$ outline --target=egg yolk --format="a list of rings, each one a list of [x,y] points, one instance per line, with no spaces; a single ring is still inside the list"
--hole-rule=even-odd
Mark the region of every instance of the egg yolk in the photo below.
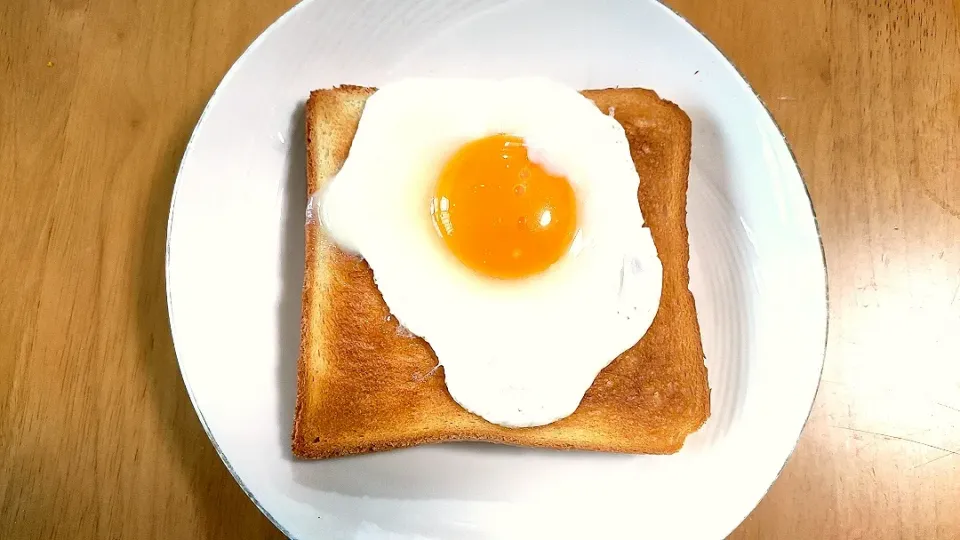
[[[536,274],[543,271],[556,262],[569,250],[577,230],[577,205],[574,191],[568,179],[551,173],[529,159],[527,147],[521,138],[502,133],[469,142],[458,150],[445,165],[440,175],[431,209],[436,228],[448,248],[460,261],[473,270],[494,278],[519,278]]]

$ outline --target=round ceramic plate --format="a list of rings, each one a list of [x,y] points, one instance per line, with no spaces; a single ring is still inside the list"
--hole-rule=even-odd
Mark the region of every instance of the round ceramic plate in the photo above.
[[[808,195],[784,138],[758,98],[729,62],[702,35],[669,9],[651,0],[588,0],[308,1],[299,4],[267,30],[229,71],[204,112],[183,159],[170,216],[167,261],[168,299],[173,335],[183,377],[198,414],[228,467],[258,506],[288,535],[295,538],[456,538],[571,537],[722,538],[738,525],[765,494],[794,447],[811,407],[822,365],[826,331],[825,271],[820,242]],[[516,75],[543,75],[577,88],[643,86],[680,105],[693,120],[693,149],[688,199],[692,290],[696,299],[712,395],[712,416],[676,456],[640,456],[534,450],[479,444],[447,444],[320,462],[295,461],[289,450],[294,403],[304,252],[304,102],[310,90],[344,83],[378,85],[410,75],[501,77]]]

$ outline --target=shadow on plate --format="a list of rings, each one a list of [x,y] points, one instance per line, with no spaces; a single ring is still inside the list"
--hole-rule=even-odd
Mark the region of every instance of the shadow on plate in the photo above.
[[[278,383],[280,440],[283,455],[293,460],[290,447],[297,388],[297,365],[299,353],[301,314],[301,296],[303,283],[305,254],[306,164],[305,133],[305,102],[298,102],[292,115],[288,149],[287,172],[284,190],[280,245],[281,253],[280,269],[282,282],[278,305],[278,351],[279,355],[277,379]]]
[[[588,484],[630,465],[638,456],[571,451],[559,451],[513,447],[489,443],[456,442],[306,463],[293,469],[294,480],[304,487],[348,496],[396,499],[418,499],[500,501],[539,497],[543,493]],[[517,474],[521,469],[524,473],[521,479]]]

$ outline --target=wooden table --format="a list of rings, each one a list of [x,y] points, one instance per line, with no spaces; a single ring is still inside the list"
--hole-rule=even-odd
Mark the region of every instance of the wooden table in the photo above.
[[[232,62],[261,30],[293,4],[295,0],[7,0],[0,5],[0,538],[268,538],[281,536],[233,482],[201,428],[180,380],[167,322],[163,276],[165,225],[176,171],[188,137],[207,99]],[[674,0],[670,3],[714,40],[755,86],[792,142],[816,206],[829,266],[830,332],[826,366],[813,413],[796,451],[769,494],[732,538],[960,538],[960,78],[960,2],[953,0]]]

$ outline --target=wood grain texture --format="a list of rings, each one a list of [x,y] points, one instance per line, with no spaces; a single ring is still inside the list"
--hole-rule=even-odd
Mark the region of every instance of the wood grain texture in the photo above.
[[[0,538],[280,538],[232,480],[201,429],[179,377],[167,323],[163,279],[163,249],[167,211],[177,166],[193,124],[222,75],[250,41],[294,0],[6,0],[0,10]],[[827,362],[814,410],[797,450],[763,502],[732,536],[737,539],[848,538],[960,538],[960,3],[955,0],[673,0],[669,3],[705,32],[734,61],[770,107],[795,150],[818,212],[828,262],[831,299]]]

